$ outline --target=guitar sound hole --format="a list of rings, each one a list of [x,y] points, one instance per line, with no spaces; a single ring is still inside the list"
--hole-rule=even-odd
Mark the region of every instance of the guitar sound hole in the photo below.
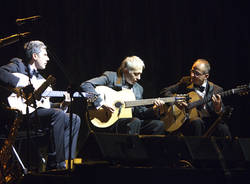
[[[116,102],[115,105],[116,108],[120,108],[122,105],[122,103],[120,102]]]

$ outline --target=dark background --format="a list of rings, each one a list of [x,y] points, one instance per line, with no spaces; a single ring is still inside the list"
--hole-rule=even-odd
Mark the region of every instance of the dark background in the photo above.
[[[250,31],[249,26],[250,10],[250,1],[244,0],[144,0],[50,0],[30,1],[18,0],[1,1],[0,22],[1,26],[0,39],[21,32],[31,32],[30,36],[26,39],[0,49],[1,65],[6,64],[12,57],[21,56],[23,42],[33,39],[39,39],[46,43],[50,52],[54,53],[57,59],[50,54],[50,61],[43,73],[45,77],[51,74],[57,78],[55,89],[65,91],[70,83],[61,68],[65,70],[68,77],[77,85],[86,80],[99,75],[106,70],[116,70],[123,59],[127,56],[136,55],[142,58],[146,65],[140,84],[145,87],[144,97],[157,97],[162,88],[176,82],[184,75],[188,75],[193,62],[198,58],[205,58],[210,61],[212,68],[210,76],[210,80],[222,86],[225,90],[233,88],[239,85],[249,83],[249,55],[250,51],[249,42]],[[249,95],[244,96],[232,96],[224,98],[224,103],[234,107],[233,115],[229,123],[233,136],[249,137],[250,119],[249,112]],[[17,27],[15,19],[29,17],[36,15],[42,16],[42,20]]]

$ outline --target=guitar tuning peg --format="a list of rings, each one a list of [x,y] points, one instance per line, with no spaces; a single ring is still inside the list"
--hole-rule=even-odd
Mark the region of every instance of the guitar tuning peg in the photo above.
[[[178,97],[186,96],[186,94],[177,94]]]

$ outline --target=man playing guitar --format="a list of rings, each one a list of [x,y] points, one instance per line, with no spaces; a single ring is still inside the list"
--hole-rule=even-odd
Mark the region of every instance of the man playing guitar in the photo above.
[[[152,107],[148,108],[144,106],[138,106],[133,108],[130,116],[126,116],[126,109],[119,108],[120,103],[108,103],[119,97],[124,100],[138,100],[143,98],[143,87],[137,82],[141,79],[141,75],[145,66],[143,61],[138,57],[136,56],[126,57],[122,62],[117,72],[109,71],[104,72],[101,76],[91,79],[82,83],[81,86],[82,90],[86,92],[91,92],[100,94],[104,90],[107,92],[103,95],[99,95],[101,96],[93,103],[94,109],[90,115],[90,120],[94,126],[91,127],[97,131],[103,131],[111,133],[146,134],[164,134],[164,123],[159,119],[159,115],[163,112],[164,101],[157,99],[153,102]],[[116,119],[115,123],[110,126],[106,126],[106,120],[110,119]],[[99,121],[97,124],[95,120]]]
[[[212,82],[208,81],[210,69],[210,65],[208,61],[204,59],[199,59],[194,62],[190,72],[190,76],[183,77],[179,82],[175,84],[165,88],[161,92],[161,96],[171,96],[175,94],[188,94],[191,98],[191,102],[198,101],[201,99],[212,99],[207,103],[199,106],[186,111],[189,103],[183,102],[177,103],[170,107],[172,112],[179,111],[179,114],[185,114],[189,116],[187,118],[183,118],[181,124],[185,122],[180,130],[186,135],[198,136],[202,136],[205,132],[211,125],[218,116],[218,115],[224,111],[224,106],[221,97],[218,93],[223,91],[223,89],[217,85],[213,84]],[[219,123],[215,132],[215,135],[223,137],[227,136],[231,138],[231,134],[228,127],[226,123]],[[176,117],[171,119],[177,119]],[[172,127],[167,125],[166,125],[168,127]],[[168,131],[168,129],[165,130]]]
[[[8,95],[10,95],[8,99],[10,104],[16,105],[23,100],[24,106],[28,105],[27,111],[19,109],[23,112],[21,113],[28,115],[28,120],[32,123],[40,122],[41,128],[50,129],[51,131],[49,146],[48,155],[47,169],[62,169],[66,168],[65,161],[68,157],[70,128],[70,116],[58,107],[66,107],[68,103],[67,98],[63,103],[59,104],[53,108],[46,98],[36,99],[32,100],[27,104],[28,99],[22,99],[31,95],[28,94],[33,92],[32,88],[36,89],[40,87],[45,88],[42,90],[51,90],[49,86],[40,86],[47,82],[38,72],[37,70],[44,70],[49,60],[47,53],[45,44],[40,41],[29,41],[24,46],[24,50],[26,58],[23,62],[20,58],[13,58],[9,64],[0,67],[0,85],[6,88],[23,88],[23,90],[26,94],[18,96],[11,94],[7,94],[1,93],[1,97],[2,103],[6,102]],[[72,130],[72,157],[74,159],[77,143],[78,134],[80,126],[80,117],[73,113]],[[16,99],[19,101],[12,101]],[[18,109],[18,106],[14,107]]]

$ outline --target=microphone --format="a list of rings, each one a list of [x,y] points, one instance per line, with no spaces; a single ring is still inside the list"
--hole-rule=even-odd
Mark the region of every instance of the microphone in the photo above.
[[[5,38],[1,39],[0,40],[0,48],[14,43],[25,37],[31,33],[29,32],[25,32],[23,33],[15,34]]]
[[[16,19],[16,23],[18,26],[22,25],[26,23],[33,22],[38,20],[41,19],[41,16],[39,15],[35,16],[19,19]]]

